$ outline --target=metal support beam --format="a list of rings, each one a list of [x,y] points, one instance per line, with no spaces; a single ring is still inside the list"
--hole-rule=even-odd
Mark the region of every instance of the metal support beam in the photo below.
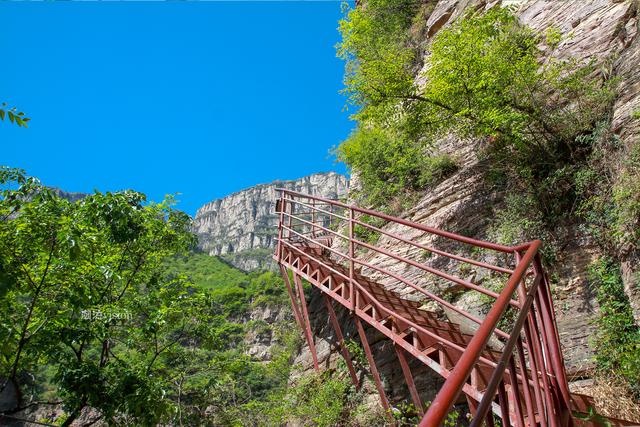
[[[304,330],[304,327],[298,305],[290,283],[289,276],[287,270],[280,264],[280,271],[292,304],[292,308],[295,320],[299,327]]]
[[[381,400],[382,405],[385,410],[387,416],[392,420],[393,420],[392,414],[390,412],[390,405],[384,390],[380,376],[378,371],[363,327],[358,316],[354,316],[354,320],[368,361],[373,378]]]
[[[416,388],[411,371],[406,359],[405,350],[401,347],[394,343],[394,347],[402,369],[406,382],[408,388],[414,405],[421,418],[424,414],[424,408],[421,400]]]
[[[323,297],[326,306],[329,313],[330,320],[332,324],[344,359],[347,365],[352,382],[358,390],[360,387],[356,372],[351,359],[350,354],[346,346],[339,322],[338,322],[336,314],[331,302],[328,296],[323,293]]]
[[[294,272],[293,278],[297,288],[299,297],[301,301],[304,326],[305,333],[310,350],[312,354],[313,362],[315,370],[319,372],[319,367],[316,348],[314,342],[309,319],[306,300],[300,276]]]
[[[366,322],[392,341],[416,410],[424,413],[420,426],[439,427],[458,401],[460,393],[465,394],[474,417],[471,426],[494,426],[494,414],[501,418],[503,427],[524,427],[538,424],[550,427],[570,427],[572,423],[570,410],[572,397],[568,388],[548,279],[540,260],[540,240],[516,246],[497,245],[446,232],[414,222],[334,201],[279,188],[281,194],[276,211],[279,215],[278,244],[274,258],[279,264],[291,300],[296,321],[303,329],[317,370],[318,360],[302,283],[303,278],[321,290],[337,340],[354,384],[359,384],[333,305],[333,298],[352,314],[382,403],[393,425],[393,415],[362,322]],[[375,258],[361,257],[357,248],[365,248],[464,287],[492,297],[495,301],[485,319],[479,319],[421,288],[412,279],[383,268]],[[417,248],[467,264],[506,274],[504,290],[495,292],[450,273],[436,269],[378,246],[361,241],[355,234],[355,226],[363,227]],[[515,256],[515,269],[475,260],[424,245],[402,235],[374,226],[362,220],[363,214],[452,241]],[[469,338],[451,323],[428,316],[402,294],[384,287],[385,277],[398,281],[478,324],[477,331]],[[407,359],[408,353],[442,376],[446,381],[427,412],[423,409]],[[508,334],[496,327],[508,309],[518,311],[518,318]],[[325,225],[323,214],[342,221],[343,229],[339,232]],[[487,344],[495,334],[507,342],[500,352]],[[325,241],[325,233],[328,240],[341,239],[339,249]],[[363,277],[361,270],[365,269],[377,272],[371,277]],[[289,270],[294,273],[293,283],[289,277]]]

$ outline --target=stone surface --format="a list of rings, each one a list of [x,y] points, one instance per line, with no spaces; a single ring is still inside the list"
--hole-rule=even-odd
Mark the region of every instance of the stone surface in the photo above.
[[[255,360],[266,362],[272,360],[272,350],[277,341],[276,329],[291,326],[291,313],[289,307],[281,307],[264,306],[253,309],[246,318],[241,320],[242,323],[252,322],[251,325],[244,338],[244,343],[246,350],[246,354],[250,355]]]
[[[198,247],[210,255],[222,256],[237,267],[246,270],[250,270],[267,266],[266,260],[270,259],[270,252],[265,250],[275,247],[278,217],[274,215],[276,198],[280,195],[275,191],[278,187],[333,199],[343,197],[347,194],[348,182],[347,177],[333,172],[316,174],[290,181],[276,181],[268,184],[258,185],[210,202],[198,209],[194,221],[194,231],[198,237]]]
[[[535,0],[510,0],[501,3],[514,6],[521,22],[542,33],[551,26],[558,27],[564,38],[557,50],[549,54],[561,59],[575,58],[581,61],[596,61],[598,70],[606,76],[616,76],[621,80],[620,90],[612,111],[613,128],[625,146],[620,161],[634,145],[640,144],[640,120],[631,120],[631,113],[640,109],[640,39],[638,35],[638,1],[578,0],[557,1]],[[476,155],[480,141],[462,141],[450,137],[438,142],[437,149],[451,154],[458,159],[459,170],[437,186],[425,192],[415,206],[399,216],[415,222],[480,239],[489,239],[489,223],[504,196],[488,190],[482,179],[482,163]],[[588,279],[588,266],[599,254],[594,244],[583,238],[577,230],[567,230],[566,246],[562,249],[555,271],[549,271],[553,279],[552,288],[561,343],[570,381],[588,377],[593,368],[593,350],[589,344],[595,330],[594,322],[598,309],[594,290]],[[439,278],[385,256],[370,254],[366,261],[393,272],[400,274],[434,293],[448,297],[455,303],[480,316],[484,314],[478,300],[468,297]],[[457,275],[476,284],[495,279],[485,273],[463,270],[458,263],[442,257],[427,257],[424,251],[382,236],[376,244],[397,254]],[[427,37],[431,38],[469,8],[487,8],[501,2],[476,0],[439,0],[427,18]],[[393,354],[380,339],[373,347],[380,362],[388,392],[395,402],[408,398],[398,363],[389,356]],[[640,320],[640,254],[629,252],[622,264],[626,290],[631,299],[636,318]],[[436,236],[389,223],[384,229],[423,244],[456,253],[465,253],[465,247],[445,242]],[[324,312],[317,307],[318,301],[312,298],[311,302],[314,331],[320,341],[334,342]],[[361,272],[412,299],[424,301],[424,297],[403,284],[365,268]],[[424,375],[426,379],[420,386],[422,398],[431,399],[437,391],[438,380],[431,371],[419,374],[415,370],[415,375]],[[306,369],[310,369],[310,355],[306,346],[297,359]],[[500,257],[482,254],[484,261],[508,263]],[[425,309],[435,310],[440,316],[447,316],[446,311],[427,305]],[[343,323],[353,337],[350,321],[344,318]],[[338,357],[335,351],[323,357],[329,360]],[[357,176],[352,176],[351,188],[357,188]]]

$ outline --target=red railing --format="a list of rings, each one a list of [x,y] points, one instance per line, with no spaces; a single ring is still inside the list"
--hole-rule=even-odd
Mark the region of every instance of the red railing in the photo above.
[[[472,416],[471,426],[492,425],[494,414],[500,418],[503,426],[517,425],[566,426],[572,423],[569,407],[570,399],[548,283],[539,255],[540,240],[513,247],[473,239],[374,211],[280,188],[281,196],[276,210],[280,216],[275,260],[294,271],[294,278],[298,283],[300,271],[285,262],[284,254],[291,254],[321,269],[348,287],[347,294],[336,294],[316,283],[328,295],[351,311],[360,326],[360,317],[395,341],[399,357],[415,404],[422,409],[422,403],[415,402],[417,394],[403,357],[405,351],[420,359],[445,378],[445,382],[422,419],[420,426],[439,426],[453,409],[461,393],[465,394]],[[417,321],[380,301],[364,282],[370,280],[388,288],[400,285],[415,292],[410,300],[434,301],[444,312],[444,329]],[[442,285],[477,293],[479,300],[494,300],[486,314],[463,308],[447,297]],[[500,290],[454,275],[456,265],[459,271],[481,272],[494,283],[505,283]],[[405,337],[409,330],[419,338],[432,344],[428,349],[408,344]],[[451,338],[452,331],[463,330],[463,322],[467,331],[457,339]],[[367,353],[374,377],[378,375],[371,355]],[[434,240],[444,247],[454,247],[458,252],[440,247],[425,240]],[[300,324],[304,325],[305,312],[295,315]],[[377,383],[384,406],[386,401],[381,385]],[[395,327],[386,327],[382,319],[391,321]],[[437,349],[438,359],[433,359],[431,347]],[[503,330],[508,318],[512,330]],[[294,305],[294,294],[285,278]],[[369,314],[367,307],[375,307],[375,314]],[[311,334],[307,321],[307,340]],[[429,254],[428,261],[420,259]]]

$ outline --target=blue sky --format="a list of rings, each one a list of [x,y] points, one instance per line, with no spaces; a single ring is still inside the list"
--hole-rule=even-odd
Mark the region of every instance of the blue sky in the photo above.
[[[28,130],[0,122],[0,164],[24,168],[46,184],[77,192],[108,191],[130,188],[147,193],[151,200],[159,201],[166,194],[179,192],[180,208],[192,214],[205,202],[252,185],[279,179],[290,179],[321,171],[345,171],[329,154],[329,149],[348,136],[353,124],[344,110],[345,98],[337,92],[342,88],[343,62],[334,56],[341,2],[226,2],[0,3],[0,51],[4,60],[0,72],[0,99],[25,111],[31,120]]]

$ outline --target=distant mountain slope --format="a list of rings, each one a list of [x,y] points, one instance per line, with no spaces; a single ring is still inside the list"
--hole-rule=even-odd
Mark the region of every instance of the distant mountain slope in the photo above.
[[[90,194],[86,193],[76,192],[68,192],[54,187],[50,187],[51,190],[58,196],[73,202],[77,201],[86,197]]]
[[[276,188],[284,188],[329,198],[337,198],[346,196],[348,189],[348,178],[334,172],[315,174],[291,181],[275,181],[271,183],[254,186],[206,204],[197,211],[194,222],[194,231],[198,237],[198,247],[210,255],[219,255],[242,270],[254,270],[268,267],[271,251],[275,243],[277,217],[273,214],[277,197]]]

